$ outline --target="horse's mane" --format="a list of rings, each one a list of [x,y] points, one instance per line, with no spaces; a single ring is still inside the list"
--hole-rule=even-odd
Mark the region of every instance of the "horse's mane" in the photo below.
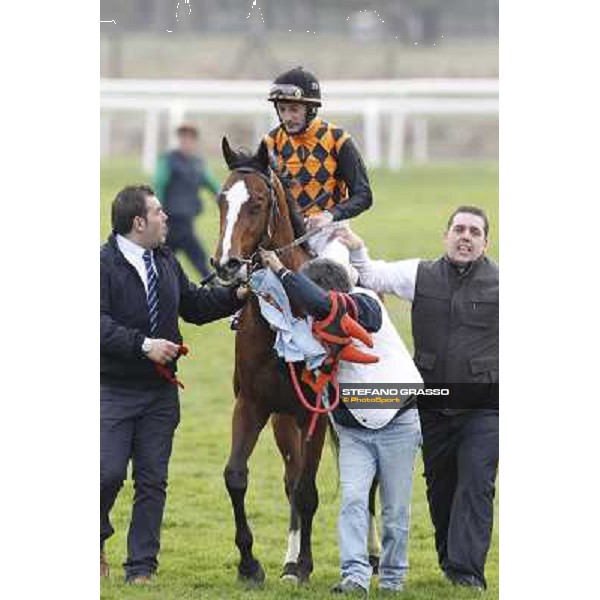
[[[242,168],[251,168],[267,176],[269,174],[261,163],[256,155],[247,148],[245,147],[238,147],[233,154],[234,157],[229,166],[231,170]]]
[[[291,193],[291,182],[289,178],[283,177],[276,171],[275,171],[282,185],[285,195],[295,240],[306,233],[306,229],[303,216],[298,206]],[[306,241],[300,246],[307,251],[310,250]]]

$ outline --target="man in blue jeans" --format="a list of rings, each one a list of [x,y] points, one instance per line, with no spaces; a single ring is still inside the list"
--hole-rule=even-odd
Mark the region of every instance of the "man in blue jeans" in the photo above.
[[[382,551],[379,568],[379,591],[401,592],[408,568],[407,548],[414,462],[421,439],[418,411],[414,405],[406,404],[401,408],[353,408],[341,402],[332,414],[339,441],[339,462],[342,497],[338,524],[341,561],[341,580],[331,590],[337,594],[368,594],[372,570],[368,557],[367,542],[370,516],[368,506],[369,491],[374,477],[379,477],[382,509]],[[306,263],[298,275],[287,271],[273,252],[263,251],[261,255],[264,264],[278,274],[290,298],[309,313],[322,318],[316,311],[320,304],[308,295],[307,288],[321,289],[322,303],[328,299],[323,290],[352,293],[353,297],[365,297],[381,309],[381,325],[372,335],[374,346],[370,349],[356,341],[358,349],[378,356],[379,363],[365,364],[341,361],[338,377],[341,387],[345,383],[401,383],[416,387],[422,386],[422,379],[378,296],[369,290],[352,286],[344,267],[329,259],[319,258]],[[363,324],[359,309],[357,322]],[[318,299],[318,291],[312,296]]]

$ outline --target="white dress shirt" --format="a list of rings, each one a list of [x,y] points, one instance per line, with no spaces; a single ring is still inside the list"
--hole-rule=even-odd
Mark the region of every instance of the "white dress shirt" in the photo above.
[[[143,283],[147,295],[148,293],[148,283],[147,272],[143,257],[143,255],[146,249],[132,241],[117,233],[116,239],[118,247],[128,261],[137,271]],[[152,266],[156,274],[158,275],[153,255],[151,255]]]

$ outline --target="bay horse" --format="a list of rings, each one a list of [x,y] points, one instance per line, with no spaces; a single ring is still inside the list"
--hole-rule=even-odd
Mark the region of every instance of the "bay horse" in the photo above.
[[[318,506],[316,479],[327,427],[327,418],[319,418],[312,436],[308,437],[309,415],[297,399],[294,390],[273,349],[275,334],[261,314],[257,298],[252,294],[242,310],[235,342],[235,367],[233,381],[235,402],[232,419],[231,450],[223,475],[233,509],[236,530],[235,542],[239,550],[238,579],[258,585],[264,581],[265,573],[259,561],[253,554],[253,535],[246,516],[245,497],[248,485],[248,461],[263,428],[271,417],[276,443],[285,465],[284,486],[290,506],[288,545],[282,577],[300,583],[307,582],[313,569],[311,539],[313,518]],[[268,149],[263,141],[255,155],[232,150],[225,136],[222,142],[223,157],[231,172],[218,198],[220,217],[220,235],[212,262],[221,284],[230,285],[247,280],[256,261],[258,247],[273,249],[281,248],[293,242],[297,234],[294,227],[294,209],[278,176],[270,169]],[[284,265],[295,272],[310,256],[301,246],[295,246],[279,256]]]

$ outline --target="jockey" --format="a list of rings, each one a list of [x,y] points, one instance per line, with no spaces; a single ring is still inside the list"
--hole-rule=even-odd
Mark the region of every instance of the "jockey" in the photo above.
[[[265,135],[264,139],[277,165],[275,169],[286,178],[291,179],[290,190],[299,210],[305,215],[308,231],[336,222],[337,226],[329,228],[310,239],[311,248],[320,256],[329,257],[349,268],[349,251],[337,240],[330,240],[332,230],[344,225],[346,220],[355,217],[372,206],[372,195],[365,166],[357,148],[349,134],[342,129],[316,116],[321,103],[320,85],[316,77],[301,67],[297,67],[278,76],[273,83],[268,98],[274,105],[281,124]]]

